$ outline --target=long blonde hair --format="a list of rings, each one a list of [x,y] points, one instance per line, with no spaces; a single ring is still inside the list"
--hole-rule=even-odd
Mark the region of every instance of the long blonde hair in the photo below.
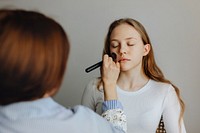
[[[143,69],[146,76],[151,79],[156,81],[170,84],[174,87],[181,107],[181,110],[179,118],[179,125],[183,116],[185,108],[185,105],[182,99],[181,98],[179,88],[177,87],[164,77],[164,75],[161,70],[157,65],[155,61],[152,45],[148,35],[143,25],[136,20],[129,18],[123,18],[125,19],[120,19],[115,21],[110,25],[105,41],[103,53],[102,55],[108,54],[109,56],[110,54],[110,37],[113,30],[118,26],[125,23],[130,25],[134,27],[141,36],[142,40],[144,44],[150,44],[150,48],[151,46],[149,53],[145,56],[143,57],[142,66]],[[98,88],[102,82],[101,80],[98,85]]]

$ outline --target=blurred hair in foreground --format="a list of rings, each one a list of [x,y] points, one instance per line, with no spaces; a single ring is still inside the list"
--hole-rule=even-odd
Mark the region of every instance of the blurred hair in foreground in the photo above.
[[[32,11],[18,10],[12,10],[2,9],[0,12],[0,65],[0,105],[6,105],[12,103],[23,101],[27,101],[37,99],[43,97],[47,92],[51,95],[55,94],[59,88],[62,81],[65,70],[69,52],[69,44],[67,36],[61,25],[52,19],[44,15],[37,12]]]

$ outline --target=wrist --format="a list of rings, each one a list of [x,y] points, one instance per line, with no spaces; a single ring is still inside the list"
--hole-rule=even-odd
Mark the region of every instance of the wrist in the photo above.
[[[106,100],[108,101],[104,101],[102,105],[102,108],[103,112],[104,112],[108,110],[117,109],[122,109],[123,111],[123,107],[120,101],[116,100]]]
[[[116,84],[104,84],[104,100],[117,100],[118,99],[116,89]]]

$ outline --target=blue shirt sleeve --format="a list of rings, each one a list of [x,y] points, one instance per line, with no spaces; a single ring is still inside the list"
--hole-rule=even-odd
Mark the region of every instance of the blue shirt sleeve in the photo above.
[[[108,110],[115,109],[122,109],[123,111],[123,107],[120,101],[116,100],[106,100],[108,101],[104,101],[102,105],[102,111],[104,112]]]

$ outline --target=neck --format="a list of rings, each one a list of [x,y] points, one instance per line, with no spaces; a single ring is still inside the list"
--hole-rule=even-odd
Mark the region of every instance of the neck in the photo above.
[[[120,88],[127,91],[136,91],[142,88],[149,80],[149,78],[145,75],[143,71],[129,71],[125,72],[121,72],[118,79],[117,83]]]
[[[58,89],[59,88],[53,88],[50,92],[46,92],[43,97],[44,98],[51,97],[57,93]]]
[[[47,93],[42,97],[45,98],[49,97],[51,96]]]

